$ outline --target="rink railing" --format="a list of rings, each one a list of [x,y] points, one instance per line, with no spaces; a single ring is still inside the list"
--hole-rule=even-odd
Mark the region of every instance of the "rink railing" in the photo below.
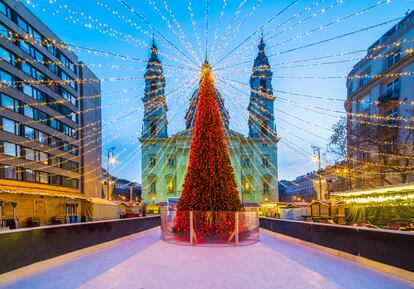
[[[160,216],[155,216],[101,221],[71,224],[67,224],[28,228],[5,231],[0,231],[0,274],[41,261],[92,246],[113,240],[156,227],[160,225]]]
[[[350,226],[318,223],[299,221],[277,219],[260,217],[260,228],[322,246],[378,262],[409,271],[414,272],[414,233],[408,232],[365,228]]]
[[[168,242],[191,245],[246,245],[255,243],[259,241],[259,218],[257,212],[243,212],[221,211],[161,211],[161,239]]]

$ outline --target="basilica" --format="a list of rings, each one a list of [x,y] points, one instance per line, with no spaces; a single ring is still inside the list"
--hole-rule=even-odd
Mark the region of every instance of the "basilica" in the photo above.
[[[230,116],[220,91],[216,89],[216,95],[225,131],[225,136],[237,184],[242,202],[247,205],[278,201],[277,143],[279,139],[276,133],[274,114],[274,101],[272,85],[272,74],[269,62],[264,50],[265,44],[262,37],[258,46],[259,50],[253,66],[250,81],[250,100],[248,108],[249,118],[248,124],[249,130],[248,136],[229,129]],[[142,99],[144,104],[144,114],[142,135],[140,139],[142,156],[142,199],[144,203],[150,204],[164,203],[171,197],[180,197],[186,173],[191,144],[199,93],[198,89],[193,93],[189,102],[185,117],[185,130],[179,132],[169,136],[167,116],[168,108],[165,96],[165,80],[161,61],[159,60],[157,47],[153,44],[145,75],[145,93]]]

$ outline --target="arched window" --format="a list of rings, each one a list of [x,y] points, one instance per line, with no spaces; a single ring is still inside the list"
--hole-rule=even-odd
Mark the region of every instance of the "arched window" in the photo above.
[[[157,132],[157,121],[155,120],[151,120],[150,125],[150,132],[152,136],[155,136]]]
[[[153,80],[152,82],[151,80],[150,87],[150,93],[153,94],[155,93],[157,86],[156,82]]]
[[[270,193],[270,189],[272,182],[272,177],[269,175],[265,175],[267,176],[262,176],[262,182],[263,194],[265,195],[269,195]]]
[[[261,124],[261,134],[263,135],[267,135],[268,131],[268,127],[266,122],[262,121]]]
[[[167,175],[166,178],[167,188],[168,194],[174,194],[175,192],[175,177],[172,175]]]
[[[264,79],[263,78],[260,82],[259,86],[260,90],[262,93],[266,93],[267,90],[266,85],[266,80]]]
[[[150,175],[148,179],[149,181],[149,187],[150,193],[151,193],[155,194],[157,191],[157,186],[156,188],[157,182],[157,176],[153,175],[151,175],[151,177]]]

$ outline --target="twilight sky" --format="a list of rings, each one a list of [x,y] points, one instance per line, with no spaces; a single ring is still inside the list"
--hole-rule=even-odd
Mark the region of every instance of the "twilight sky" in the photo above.
[[[249,37],[248,41],[216,66],[216,83],[225,98],[225,104],[230,113],[230,128],[247,135],[248,84],[260,34],[251,35],[270,20],[274,18],[264,29],[266,51],[274,74],[273,83],[274,94],[278,97],[275,103],[276,127],[281,140],[279,144],[279,178],[288,180],[315,169],[315,164],[310,161],[312,153],[311,145],[319,145],[325,151],[330,128],[344,112],[343,102],[346,98],[345,78],[354,65],[366,52],[362,52],[303,62],[295,62],[299,60],[329,56],[366,49],[397,21],[316,45],[320,41],[386,22],[403,16],[414,4],[413,0],[374,1],[338,0],[300,0],[275,18],[293,0],[209,0],[208,56],[213,65]],[[150,23],[152,27],[122,4],[120,0],[21,0],[65,42],[83,47],[115,53],[135,58],[127,60],[107,55],[89,53],[84,50],[74,49],[75,53],[102,79],[103,129],[103,159],[106,164],[106,149],[114,146],[117,163],[110,169],[113,175],[135,181],[141,181],[141,158],[139,138],[142,128],[142,100],[144,82],[142,78],[147,63],[138,60],[147,60],[150,54],[151,35],[155,34],[161,60],[165,65],[167,102],[169,107],[168,118],[169,122],[168,131],[170,135],[185,128],[184,116],[188,101],[198,82],[199,72],[187,58],[203,60],[205,48],[205,35],[206,0],[122,0]],[[312,98],[294,94],[314,95],[322,98]],[[314,79],[322,76],[334,76],[338,78]],[[159,31],[170,43],[164,40]],[[112,78],[127,78],[122,80]]]

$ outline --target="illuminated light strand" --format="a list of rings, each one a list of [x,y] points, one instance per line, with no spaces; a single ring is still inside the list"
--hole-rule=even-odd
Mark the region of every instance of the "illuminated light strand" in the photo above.
[[[215,52],[215,48],[218,38],[218,36],[219,30],[223,21],[225,10],[226,7],[228,2],[226,1],[228,0],[223,0],[223,4],[221,8],[220,15],[219,13],[219,18],[216,26],[212,43],[211,47],[211,51]],[[211,59],[214,60],[214,58]]]
[[[85,47],[74,44],[59,42],[54,40],[52,41],[43,41],[40,45],[49,45],[59,49],[65,49],[70,51],[74,50],[84,52],[98,56],[104,56],[118,58],[122,60],[129,61],[135,61],[141,63],[146,63],[149,61],[146,59],[141,59],[136,57],[128,56],[112,52],[100,50],[92,48]],[[25,33],[21,34],[17,33],[13,31],[9,30],[9,33],[14,35],[16,37],[31,41],[30,44],[36,45],[40,43],[30,34]],[[169,67],[180,69],[189,70],[199,70],[184,66],[179,66],[168,64],[163,63],[162,66]],[[0,38],[13,42],[15,38],[6,37],[0,34]],[[158,66],[162,65],[158,64],[152,64]]]
[[[257,29],[244,40],[234,48],[228,53],[219,60],[212,65],[213,69],[215,67],[230,55],[255,35],[261,31],[266,27],[269,25],[276,19],[286,11],[298,2],[298,0],[295,0],[285,7],[270,19],[267,21]]]
[[[161,151],[163,152],[168,150],[173,143],[173,137],[169,137],[167,141],[164,141],[161,146],[154,155],[158,156]],[[175,112],[173,116],[169,121],[169,122],[173,120],[176,115],[177,115],[181,108],[185,107],[182,105],[178,105],[178,107]],[[149,168],[151,169],[145,173],[147,177],[151,175],[156,168],[156,166]],[[188,92],[196,88],[194,86],[197,82],[193,80],[191,85],[188,86],[189,89]],[[160,170],[162,172],[164,168],[167,164],[167,162],[163,162],[163,164]],[[154,138],[145,139],[145,142],[152,142],[150,141],[154,139],[157,137],[152,137]],[[182,97],[181,102],[183,105],[186,100],[186,97]],[[146,190],[150,185],[149,183],[146,187],[143,183],[142,188]],[[160,128],[156,130],[158,130],[162,129],[165,125],[166,124],[162,124]],[[148,166],[144,168],[142,170],[147,169],[147,171],[149,166]],[[144,183],[145,179],[141,181]],[[187,139],[188,140],[190,136],[188,136]]]
[[[187,4],[187,8],[190,16],[190,18],[192,25],[193,31],[196,41],[200,55],[203,55],[202,48],[201,39],[198,33],[197,25],[194,12],[192,8],[192,4],[191,0],[188,0]]]
[[[167,0],[162,0],[164,5],[164,9],[169,13],[171,19],[172,19],[180,33],[180,36],[181,34],[184,41],[185,41],[188,47],[187,50],[189,50],[192,55],[197,62],[201,64],[201,62],[198,58],[196,53],[191,43],[188,39],[187,35],[183,32],[181,24],[179,23],[171,9],[169,7],[166,1]]]
[[[387,124],[375,122],[375,123],[363,120],[357,119],[359,120],[352,120],[359,123],[366,124],[374,126],[386,127],[391,128],[401,128],[409,130],[414,130],[414,127],[411,125],[397,125]],[[393,117],[380,116],[376,115],[372,115],[360,114],[361,113],[354,114],[350,113],[350,115],[361,117],[370,118],[378,120],[378,119],[385,120],[399,120],[412,121],[412,119],[411,118]],[[270,99],[277,99],[277,98],[273,96],[263,92],[255,90],[253,90],[254,92],[258,94],[269,98]],[[309,124],[311,124],[311,123],[307,121],[297,117],[291,115],[289,115],[293,117]],[[233,86],[232,84],[228,83],[227,84],[231,86],[240,92],[247,95],[246,93]],[[240,82],[233,81],[228,79],[224,79],[227,81],[234,82],[240,84]],[[276,108],[276,110],[280,112],[285,114],[289,114],[280,110]],[[317,124],[312,124],[315,126],[320,126]],[[244,87],[242,86],[243,88],[248,86],[244,85]],[[332,115],[328,115],[334,117],[336,117]],[[327,115],[329,114],[324,114]],[[326,129],[328,128],[323,128]]]
[[[190,45],[189,47],[188,43],[184,41],[184,38],[182,34],[181,35],[182,31],[181,29],[181,33],[177,32],[176,30],[167,17],[163,15],[158,6],[153,0],[148,0],[148,2],[167,25],[167,26],[174,35],[176,35],[182,45],[184,46],[188,53],[190,53],[199,65],[201,64],[195,52],[190,47],[193,47]],[[170,15],[172,14],[173,15],[171,12]]]
[[[310,111],[337,118],[337,115],[327,114],[320,112],[313,110],[316,109],[335,113],[344,114],[350,116],[354,116],[364,118],[369,118],[377,120],[388,120],[407,121],[411,122],[414,121],[414,117],[407,118],[399,116],[397,117],[384,116],[372,114],[357,113],[353,113],[342,111],[330,109],[325,107],[321,107],[313,105],[307,105],[310,109],[309,109],[302,103],[280,97],[275,97],[271,95],[258,90],[251,89],[248,85],[239,85],[243,88],[249,88],[252,92],[271,99],[275,99],[294,106]],[[374,103],[377,104],[377,102]],[[230,79],[225,79],[228,80]]]
[[[268,50],[286,43],[306,37],[314,33],[315,32],[323,30],[330,26],[344,21],[351,18],[362,14],[378,6],[390,2],[387,0],[382,0],[384,1],[379,1],[375,4],[369,7],[347,15],[341,18],[339,18],[326,24],[311,30],[277,43],[268,47]],[[275,56],[294,51],[306,48],[328,42],[332,40],[338,39],[371,29],[377,27],[378,27],[398,20],[402,18],[401,17],[391,20],[375,25],[364,28],[330,38],[316,42],[290,49],[280,52],[275,53],[268,56],[269,57]]]
[[[280,55],[307,48],[321,44],[329,42],[333,40],[339,39],[353,35],[362,32],[370,30],[374,28],[375,28],[386,25],[390,23],[395,22],[401,19],[403,17],[399,17],[373,25],[350,32],[332,37],[322,40],[308,44],[282,51],[272,54],[269,55],[269,57]]]
[[[165,37],[163,33],[162,33],[151,23],[147,20],[147,19],[137,12],[137,10],[128,5],[124,0],[118,0],[118,2],[122,4],[123,8],[124,7],[133,14],[140,18],[143,22],[144,22],[163,39],[169,43],[172,46],[183,56],[188,60],[196,67],[198,66],[196,62],[189,57],[188,55],[183,52],[169,40]]]
[[[321,0],[314,3],[300,12],[295,14],[284,22],[280,23],[275,27],[274,27],[269,31],[262,36],[266,37],[271,34],[279,28],[285,26],[290,23],[293,19],[297,18],[306,13],[311,11],[314,8],[321,4],[325,0]],[[245,49],[238,50],[234,55],[224,62],[222,66],[226,63],[231,63],[235,59],[239,59],[245,53],[254,47],[260,39],[254,39],[243,48]],[[298,25],[302,24],[308,20],[324,13],[331,8],[335,7],[336,5],[332,4],[327,8],[319,10],[320,13],[315,13],[308,17],[303,20],[299,20],[296,24],[284,29],[280,33],[276,34],[279,35],[285,32],[294,29]],[[340,2],[342,0],[338,0],[336,3]],[[267,42],[270,39],[266,38]]]
[[[242,0],[239,6],[235,12],[233,17],[228,25],[226,30],[226,34],[222,38],[217,49],[217,53],[220,51],[224,51],[228,46],[233,39],[236,34],[238,33],[241,26],[247,19],[256,9],[258,5],[263,1],[259,0],[256,0],[256,4],[253,7],[249,14],[246,15],[245,19],[242,19],[242,20],[236,28],[231,33],[231,29],[239,17],[241,12],[242,7],[246,4],[247,0]],[[215,59],[218,57],[215,57],[211,60]]]
[[[93,29],[103,34],[134,45],[142,48],[149,48],[148,44],[141,41],[140,39],[136,38],[129,34],[123,34],[123,33],[96,19],[90,16],[88,16],[83,12],[79,12],[72,9],[68,8],[68,5],[59,5],[55,2],[52,2],[55,4],[61,9],[63,9],[74,16],[72,16],[68,17],[63,17],[68,21],[75,23],[78,23],[84,26],[88,29]],[[167,58],[180,63],[185,64],[175,57],[171,55],[164,54]],[[74,19],[75,16],[82,17],[84,19],[91,22],[97,24],[94,26],[89,23],[83,22],[78,19]],[[43,8],[43,12],[49,11],[53,15],[59,15],[59,9],[56,9],[57,12],[49,9]],[[105,30],[102,30],[102,26],[106,28]],[[37,3],[35,7],[40,7]],[[25,0],[28,4],[29,0]]]
[[[272,54],[267,55],[268,58],[281,55],[303,49],[329,42],[335,40],[350,36],[358,33],[370,30],[374,28],[375,28],[386,25],[393,22],[400,20],[402,17],[397,18],[366,27],[346,33],[332,37],[322,40],[310,43],[310,44],[303,45],[282,51],[277,52]],[[251,61],[241,61],[236,64],[238,64],[247,63]],[[228,66],[233,65],[236,63],[233,63],[225,67],[230,67]],[[248,58],[251,59],[251,57]]]
[[[389,1],[387,0],[381,0],[383,1],[379,1],[375,4],[361,10],[352,13],[340,18],[338,18],[326,24],[320,26],[309,31],[299,34],[296,35],[290,38],[272,45],[268,47],[268,50],[294,40],[300,39],[307,36],[311,35],[316,32],[319,31],[323,30],[335,24],[340,23],[344,21],[363,14],[367,12],[372,9],[384,4],[389,3]],[[394,21],[401,19],[401,17],[397,18],[399,19],[393,20]]]
[[[112,9],[108,4],[100,2],[101,1],[96,1],[96,4],[107,11],[111,14],[115,16],[119,19],[145,35],[149,37],[148,38],[149,40],[152,36],[152,34],[146,30],[143,29],[139,24],[123,15],[118,11]],[[164,52],[158,52],[158,54],[164,56],[168,59],[172,60],[178,63],[185,64],[184,62],[172,55],[168,54]],[[169,50],[169,48],[173,48],[169,43],[162,41],[160,43],[161,47],[167,48],[164,50]],[[163,44],[165,43],[166,45]]]
[[[284,62],[273,64],[272,67],[279,67],[285,65],[289,65],[299,63],[324,59],[335,58],[347,55],[359,53],[366,53],[367,49],[359,49],[361,50],[350,51],[346,51],[339,53],[332,54],[324,56],[315,57]],[[399,46],[404,43],[410,43],[414,41],[414,40],[410,39],[403,39],[390,43],[386,45],[380,44],[371,49],[370,51],[375,51],[395,46]],[[241,64],[251,63],[251,59],[247,61],[244,61],[239,63],[223,66],[216,68],[215,71],[219,71],[224,70],[227,68],[238,66]],[[405,52],[408,54],[412,54],[413,53],[412,49],[407,49]],[[375,55],[365,57],[372,57],[372,59],[376,59]],[[250,71],[251,69],[249,66],[245,71]],[[269,59],[272,56],[268,56]]]

